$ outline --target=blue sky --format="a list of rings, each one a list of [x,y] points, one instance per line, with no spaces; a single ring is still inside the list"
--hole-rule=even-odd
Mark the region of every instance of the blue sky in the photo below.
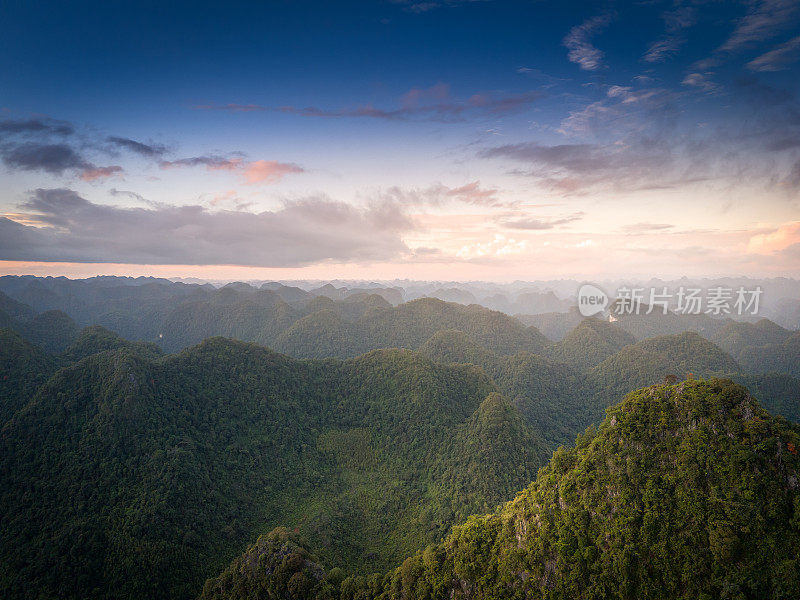
[[[563,276],[800,275],[800,103],[797,86],[800,54],[800,4],[784,0],[744,2],[625,2],[379,1],[368,2],[168,3],[5,2],[0,10],[0,266],[3,271],[66,274],[122,273],[267,278],[327,277],[474,279],[531,279]]]

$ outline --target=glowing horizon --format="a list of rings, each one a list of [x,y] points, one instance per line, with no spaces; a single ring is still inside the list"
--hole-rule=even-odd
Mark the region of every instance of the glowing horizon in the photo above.
[[[501,2],[380,2],[345,6],[311,2],[228,11],[211,9],[184,22],[191,5],[175,2],[156,16],[131,7],[100,4],[85,14],[56,7],[47,15],[25,5],[7,9],[0,30],[10,49],[0,59],[0,78],[9,83],[0,94],[0,273],[52,275],[134,274],[211,279],[405,279],[512,281],[556,278],[768,276],[800,277],[800,105],[795,29],[800,23],[800,6],[780,0],[708,6],[668,2],[622,4],[612,12],[589,2],[524,4]],[[135,44],[140,29],[147,27],[153,48]],[[79,23],[86,36],[65,38]]]

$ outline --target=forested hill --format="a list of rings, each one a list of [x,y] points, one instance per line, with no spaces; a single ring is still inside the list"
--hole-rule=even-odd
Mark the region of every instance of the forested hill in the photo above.
[[[0,595],[4,598],[189,598],[198,593],[204,580],[222,569],[252,538],[281,524],[306,535],[326,560],[363,572],[385,569],[406,555],[440,539],[453,523],[508,499],[531,480],[547,456],[542,443],[484,373],[474,365],[443,366],[408,350],[375,351],[350,361],[299,361],[250,344],[215,337],[179,354],[160,357],[147,345],[123,344],[107,332],[91,329],[67,352],[80,360],[55,372],[0,429]],[[49,359],[9,331],[13,355],[26,362]]]
[[[219,576],[206,582],[201,600],[242,600],[256,598],[395,600],[496,599],[603,600],[608,598],[666,600],[709,598],[755,598],[792,599],[800,597],[800,461],[800,429],[770,415],[740,386],[717,379],[651,387],[634,392],[612,410],[598,428],[578,437],[576,448],[558,451],[529,487],[496,512],[471,518],[455,528],[442,543],[431,545],[388,572],[365,576],[353,575],[314,556],[298,537],[279,529],[261,538]]]
[[[336,301],[324,295],[288,294],[282,287],[276,289],[229,285],[217,290],[211,286],[191,286],[158,280],[147,284],[110,287],[69,281],[50,283],[52,290],[36,279],[21,288],[22,281],[5,281],[5,286],[32,305],[26,305],[0,292],[0,326],[15,328],[26,337],[54,352],[63,351],[78,335],[79,326],[100,325],[128,339],[156,343],[168,352],[178,351],[214,336],[223,336],[258,343],[298,358],[354,357],[374,349],[395,347],[417,349],[439,330],[458,329],[466,332],[487,348],[499,354],[510,354],[520,351],[541,352],[551,344],[539,331],[505,314],[477,305],[466,306],[426,297],[393,307],[381,295],[360,293]]]

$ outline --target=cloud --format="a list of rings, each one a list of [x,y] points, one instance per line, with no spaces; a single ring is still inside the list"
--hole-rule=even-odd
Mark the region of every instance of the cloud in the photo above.
[[[85,181],[93,181],[122,173],[123,169],[119,166],[96,166],[86,158],[71,144],[62,142],[52,143],[52,135],[65,136],[72,135],[75,131],[71,124],[50,119],[30,119],[26,120],[8,120],[0,121],[0,135],[8,138],[0,148],[0,158],[8,168],[26,171],[42,171],[55,175],[61,175],[69,171],[75,172]]]
[[[445,193],[446,196],[455,198],[468,204],[479,205],[497,205],[498,201],[496,189],[482,189],[480,186],[480,181],[477,180],[456,188],[448,189]]]
[[[752,2],[750,12],[736,22],[736,27],[727,40],[714,51],[710,57],[695,63],[694,70],[704,71],[719,65],[728,57],[756,44],[771,38],[794,22],[796,14],[800,6],[796,0],[761,0],[757,2]]]
[[[469,114],[500,114],[519,110],[531,105],[542,97],[542,91],[533,91],[516,94],[506,94],[494,92],[477,93],[462,101],[451,99],[448,85],[439,83],[428,89],[413,88],[399,98],[399,108],[388,109],[380,108],[370,105],[363,105],[352,108],[326,109],[317,107],[273,106],[230,104],[219,105],[211,104],[193,106],[194,110],[213,110],[233,112],[247,112],[268,111],[314,118],[368,118],[394,121],[415,120],[446,122],[463,121]]]
[[[299,266],[327,261],[342,262],[367,262],[394,259],[409,252],[399,235],[414,225],[398,207],[380,201],[360,208],[321,197],[286,203],[279,209],[259,213],[240,210],[212,211],[198,205],[124,208],[90,202],[70,189],[37,189],[21,207],[20,220],[38,223],[38,227],[0,217],[0,259],[9,260],[60,262],[107,262],[133,264],[239,265],[270,267]]]
[[[680,6],[674,10],[661,14],[665,24],[665,35],[651,44],[642,59],[646,62],[653,63],[662,62],[674,55],[686,41],[683,31],[696,24],[696,10],[692,7]]]
[[[419,14],[427,12],[438,8],[447,7],[454,7],[470,3],[488,1],[486,0],[445,0],[431,1],[405,0],[389,0],[394,4],[404,5],[404,10],[408,12]]]
[[[658,88],[651,88],[639,90],[635,90],[631,87],[612,85],[607,91],[608,98],[618,98],[624,104],[628,104],[636,102],[640,102],[651,99],[666,93],[665,90]]]
[[[405,206],[440,206],[453,201],[479,206],[494,207],[504,206],[508,204],[499,197],[499,191],[494,188],[487,189],[482,187],[480,181],[476,180],[458,187],[450,187],[439,183],[423,188],[403,189],[397,186],[393,186],[381,192],[378,196],[384,200]]]
[[[249,162],[240,157],[226,157],[215,155],[202,156],[185,158],[169,161],[160,161],[160,166],[164,169],[186,167],[205,166],[208,171],[234,171],[241,172],[247,183],[273,183],[278,181],[288,174],[297,173],[303,173],[304,169],[296,164],[273,161],[259,160]]]
[[[800,6],[796,0],[760,0],[754,7],[748,15],[739,20],[737,27],[725,43],[718,49],[722,52],[734,52],[757,42],[771,38],[791,22]]]
[[[0,156],[5,164],[11,168],[29,171],[40,170],[53,174],[61,174],[65,171],[74,169],[85,170],[95,168],[70,146],[66,144],[51,144],[32,142],[13,144],[0,148]]]
[[[796,61],[800,58],[800,36],[797,36],[774,49],[761,55],[748,63],[747,66],[750,70],[764,72],[771,72],[783,70],[790,64]]]
[[[513,238],[509,238],[502,234],[495,234],[493,238],[487,242],[482,242],[471,245],[465,245],[456,252],[456,257],[463,259],[476,259],[499,258],[515,254],[519,254],[527,250],[528,244],[527,240],[517,240]]]
[[[30,119],[26,120],[0,120],[0,139],[5,136],[4,143],[0,144],[0,159],[8,168],[29,171],[42,171],[55,175],[62,175],[66,172],[73,172],[85,181],[95,181],[122,174],[124,170],[121,165],[98,166],[87,158],[70,143],[54,143],[51,139],[51,134],[66,135],[74,134],[74,128],[68,123],[47,119]],[[238,171],[247,183],[270,183],[278,181],[288,174],[305,172],[303,168],[295,164],[264,160],[246,161],[242,153],[236,153],[226,156],[212,154],[167,160],[162,157],[169,151],[165,145],[141,142],[127,137],[109,136],[100,139],[87,135],[90,141],[84,145],[104,155],[116,155],[114,147],[148,158],[156,160],[162,169],[203,166],[210,171]]]
[[[147,144],[127,138],[115,136],[108,136],[106,141],[121,148],[135,153],[148,158],[158,158],[167,152],[166,146],[159,144]]]
[[[640,222],[638,223],[629,224],[622,227],[622,231],[626,233],[640,234],[666,230],[675,228],[673,224]]]
[[[592,45],[591,38],[609,25],[612,19],[610,14],[596,16],[586,20],[580,25],[573,27],[564,39],[563,43],[569,51],[568,58],[571,62],[578,64],[581,69],[592,71],[600,69],[603,65],[604,53]]]
[[[751,237],[748,243],[748,252],[758,254],[774,254],[794,246],[800,243],[800,221],[795,221],[782,224],[771,232],[758,234]]]
[[[161,168],[166,169],[185,167],[205,166],[209,170],[235,170],[243,167],[243,160],[238,157],[231,158],[214,155],[205,155],[203,156],[191,157],[173,160],[164,160],[159,163]]]
[[[47,119],[29,119],[27,120],[4,120],[0,121],[0,134],[28,134],[32,133],[39,134],[55,134],[65,136],[75,133],[72,125],[66,122]]]
[[[703,178],[690,177],[688,169],[681,169],[668,142],[642,137],[625,143],[541,145],[535,142],[505,145],[482,150],[477,155],[482,158],[507,158],[524,164],[525,168],[511,171],[512,173],[536,178],[544,185],[557,192],[566,195],[582,193],[591,188],[603,188],[618,191],[629,191],[670,188],[691,183]]]
[[[112,197],[127,197],[132,198],[146,204],[154,205],[157,204],[147,199],[141,195],[135,192],[127,190],[119,190],[115,188],[111,188],[108,192]]]
[[[480,151],[479,156],[485,158],[504,157],[550,167],[566,168],[571,171],[587,172],[608,169],[610,164],[609,156],[598,146],[593,144],[565,144],[549,146],[531,142],[517,144],[505,145]]]
[[[586,214],[580,211],[566,217],[538,219],[526,217],[510,218],[500,218],[497,223],[506,228],[524,230],[548,230],[583,219]]]
[[[683,85],[697,88],[707,93],[713,93],[719,90],[720,86],[709,78],[713,73],[690,73],[686,75],[682,81]]]
[[[103,179],[121,174],[125,170],[120,166],[115,166],[90,168],[83,171],[80,176],[82,180],[91,182],[99,179]]]
[[[646,62],[653,63],[663,62],[678,52],[681,45],[685,42],[684,38],[676,36],[669,36],[661,39],[657,40],[651,44],[642,59]]]
[[[276,162],[276,161],[259,160],[248,163],[244,170],[244,174],[248,183],[274,182],[279,180],[288,174],[295,173],[301,173],[305,170],[294,164]]]

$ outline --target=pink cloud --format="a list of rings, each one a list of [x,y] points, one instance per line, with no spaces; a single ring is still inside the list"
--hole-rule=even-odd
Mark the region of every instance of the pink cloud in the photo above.
[[[302,168],[297,165],[289,163],[282,163],[275,161],[258,160],[248,163],[243,171],[248,183],[275,182],[279,180],[288,174],[305,172]]]
[[[101,167],[86,169],[81,173],[80,178],[85,181],[93,181],[117,175],[123,173],[124,169],[120,166],[109,166],[107,167]]]
[[[780,226],[772,232],[759,234],[752,236],[748,243],[748,252],[756,254],[772,254],[785,249],[793,245],[800,243],[800,221],[787,222]]]
[[[159,166],[163,169],[168,169],[185,167],[204,166],[210,171],[228,171],[241,173],[249,184],[268,182],[273,183],[278,181],[287,174],[304,172],[303,168],[295,164],[275,161],[259,160],[248,162],[238,157],[230,158],[212,155],[187,158],[171,161],[162,161]]]
[[[498,203],[497,195],[497,189],[484,189],[480,187],[480,181],[475,181],[456,188],[452,188],[446,192],[447,196],[455,197],[469,204],[484,205],[494,205]]]

